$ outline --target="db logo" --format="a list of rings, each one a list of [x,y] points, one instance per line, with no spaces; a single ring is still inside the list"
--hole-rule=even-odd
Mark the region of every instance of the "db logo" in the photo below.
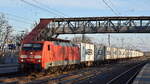
[[[91,55],[92,55],[92,49],[87,49],[86,54]]]

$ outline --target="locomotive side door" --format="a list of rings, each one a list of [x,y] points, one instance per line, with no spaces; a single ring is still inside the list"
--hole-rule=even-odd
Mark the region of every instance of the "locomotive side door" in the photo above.
[[[47,42],[49,43],[44,43],[46,44],[44,49],[43,50],[44,54],[43,52],[44,56],[43,59],[43,63],[45,63],[45,69],[47,69],[52,66],[51,60],[52,62],[52,55],[51,57],[52,53],[51,54],[52,50],[52,46],[51,43]]]

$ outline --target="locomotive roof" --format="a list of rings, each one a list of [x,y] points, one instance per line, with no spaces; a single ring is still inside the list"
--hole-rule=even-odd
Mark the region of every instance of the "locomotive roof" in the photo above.
[[[72,42],[70,40],[66,40],[58,38],[51,38],[50,41],[54,41],[63,42]]]

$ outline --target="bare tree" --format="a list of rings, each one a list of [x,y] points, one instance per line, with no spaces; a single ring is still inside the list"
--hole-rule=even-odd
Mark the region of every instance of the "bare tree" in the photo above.
[[[0,37],[1,41],[0,42],[1,46],[1,50],[4,51],[4,47],[7,42],[8,42],[13,30],[12,31],[12,27],[8,24],[8,22],[3,14],[1,14],[0,17]]]
[[[8,23],[5,19],[5,16],[2,14],[0,14],[0,41],[1,43],[4,35],[4,32],[3,32],[6,27],[7,22]]]
[[[20,31],[20,33],[16,34],[15,37],[15,41],[18,48],[18,50],[20,46],[22,41],[26,35],[28,35],[29,32],[26,28],[24,31]]]
[[[14,37],[16,39],[14,39],[16,43],[18,50],[20,48],[21,44],[21,43],[23,40],[25,36],[29,34],[29,30],[27,29],[25,29],[17,33]],[[31,28],[31,29],[37,26],[39,24],[36,22],[34,22]]]
[[[11,26],[7,26],[4,32],[5,32],[3,37],[2,50],[3,51],[4,51],[4,47],[7,41],[8,43],[9,40],[10,35],[11,36],[12,31],[12,27]]]
[[[93,43],[90,37],[84,36],[84,41],[82,37],[75,37],[71,39],[72,41],[77,43],[80,42],[89,43]]]

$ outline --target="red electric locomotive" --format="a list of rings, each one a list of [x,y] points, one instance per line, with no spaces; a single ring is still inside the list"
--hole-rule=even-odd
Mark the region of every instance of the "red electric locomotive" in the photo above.
[[[19,63],[21,64],[21,68],[24,70],[45,70],[49,69],[51,70],[55,67],[59,67],[64,68],[64,66],[73,65],[79,64],[80,62],[80,53],[79,48],[78,46],[74,44],[69,41],[65,40],[54,40],[52,41],[38,41],[28,42],[24,42],[22,45],[22,47],[19,58]]]

